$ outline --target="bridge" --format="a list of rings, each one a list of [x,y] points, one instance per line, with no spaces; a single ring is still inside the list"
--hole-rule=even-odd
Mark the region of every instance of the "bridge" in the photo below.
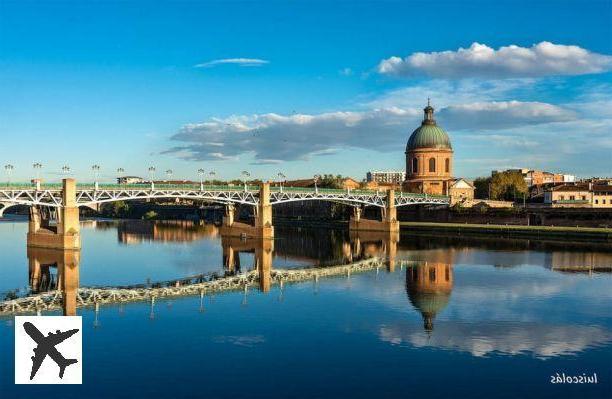
[[[186,199],[225,204],[226,212],[223,222],[223,235],[244,236],[271,239],[275,236],[272,218],[272,207],[280,204],[301,201],[329,201],[352,206],[354,211],[349,224],[351,230],[394,232],[400,231],[396,211],[398,207],[421,204],[449,205],[449,198],[445,196],[398,192],[393,191],[320,189],[314,188],[271,187],[269,183],[263,183],[259,186],[211,186],[187,184],[175,185],[152,184],[118,185],[107,185],[101,184],[85,185],[77,184],[74,179],[63,179],[61,185],[21,184],[14,184],[0,189],[0,217],[10,206],[21,205],[30,206],[30,219],[28,237],[28,246],[58,249],[80,249],[79,216],[79,207],[95,207],[100,204],[121,201],[165,199]],[[255,220],[254,225],[234,221],[235,204],[254,206]],[[381,209],[381,220],[371,220],[360,217],[364,206],[372,206]]]

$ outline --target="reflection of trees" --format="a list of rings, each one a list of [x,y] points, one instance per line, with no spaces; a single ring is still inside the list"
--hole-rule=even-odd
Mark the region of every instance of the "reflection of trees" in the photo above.
[[[218,235],[218,227],[211,224],[203,224],[198,222],[178,220],[176,221],[150,221],[141,220],[133,221],[121,222],[117,224],[118,241],[127,244],[133,244],[148,241],[175,242],[188,242],[211,238],[216,238]]]

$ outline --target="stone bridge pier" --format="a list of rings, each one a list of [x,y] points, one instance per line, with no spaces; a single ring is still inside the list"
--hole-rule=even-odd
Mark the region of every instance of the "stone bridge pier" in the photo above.
[[[260,186],[259,197],[259,201],[255,209],[255,221],[254,225],[235,221],[235,206],[231,203],[226,205],[225,215],[223,219],[223,225],[221,229],[221,235],[238,237],[243,236],[253,238],[274,239],[274,229],[272,217],[272,206],[270,202],[270,184],[266,182]]]
[[[400,228],[397,218],[397,210],[395,204],[395,194],[394,190],[388,190],[386,197],[386,204],[384,208],[381,208],[382,215],[381,220],[376,220],[366,219],[361,216],[362,211],[361,207],[354,207],[354,211],[353,215],[350,219],[349,225],[349,229],[353,231],[367,231],[390,232],[399,232]]]
[[[27,237],[27,247],[33,247],[64,250],[79,250],[81,246],[79,219],[79,211],[76,199],[76,183],[74,179],[63,179],[62,184],[62,206],[58,208],[43,208],[36,206],[30,207],[29,227]],[[50,223],[53,213],[55,213],[55,226]]]

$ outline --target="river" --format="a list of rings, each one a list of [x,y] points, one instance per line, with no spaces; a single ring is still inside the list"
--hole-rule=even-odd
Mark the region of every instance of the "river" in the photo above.
[[[79,307],[74,311],[83,317],[83,386],[14,386],[14,315],[0,315],[0,398],[44,397],[51,398],[217,397],[222,398],[257,397],[359,398],[388,397],[558,397],[576,396],[600,398],[611,394],[612,340],[612,247],[608,244],[412,234],[407,232],[394,236],[326,229],[277,228],[273,245],[269,249],[272,270],[299,270],[352,264],[371,259],[385,259],[380,268],[283,285],[253,286],[243,290],[163,298],[154,302],[107,303],[99,307]],[[82,250],[76,261],[76,285],[82,287],[154,286],[159,283],[196,276],[245,274],[266,262],[259,243],[220,237],[217,226],[186,222],[108,221],[82,221]],[[63,279],[49,252],[26,249],[27,220],[15,217],[0,219],[0,299],[31,296],[55,290]],[[551,384],[556,373],[577,376],[597,374],[598,384]],[[42,314],[62,314],[59,310]]]

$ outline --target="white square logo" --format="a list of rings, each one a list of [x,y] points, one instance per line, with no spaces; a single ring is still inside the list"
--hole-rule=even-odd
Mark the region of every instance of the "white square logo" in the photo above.
[[[16,316],[15,321],[15,384],[82,384],[82,321],[81,316]]]

